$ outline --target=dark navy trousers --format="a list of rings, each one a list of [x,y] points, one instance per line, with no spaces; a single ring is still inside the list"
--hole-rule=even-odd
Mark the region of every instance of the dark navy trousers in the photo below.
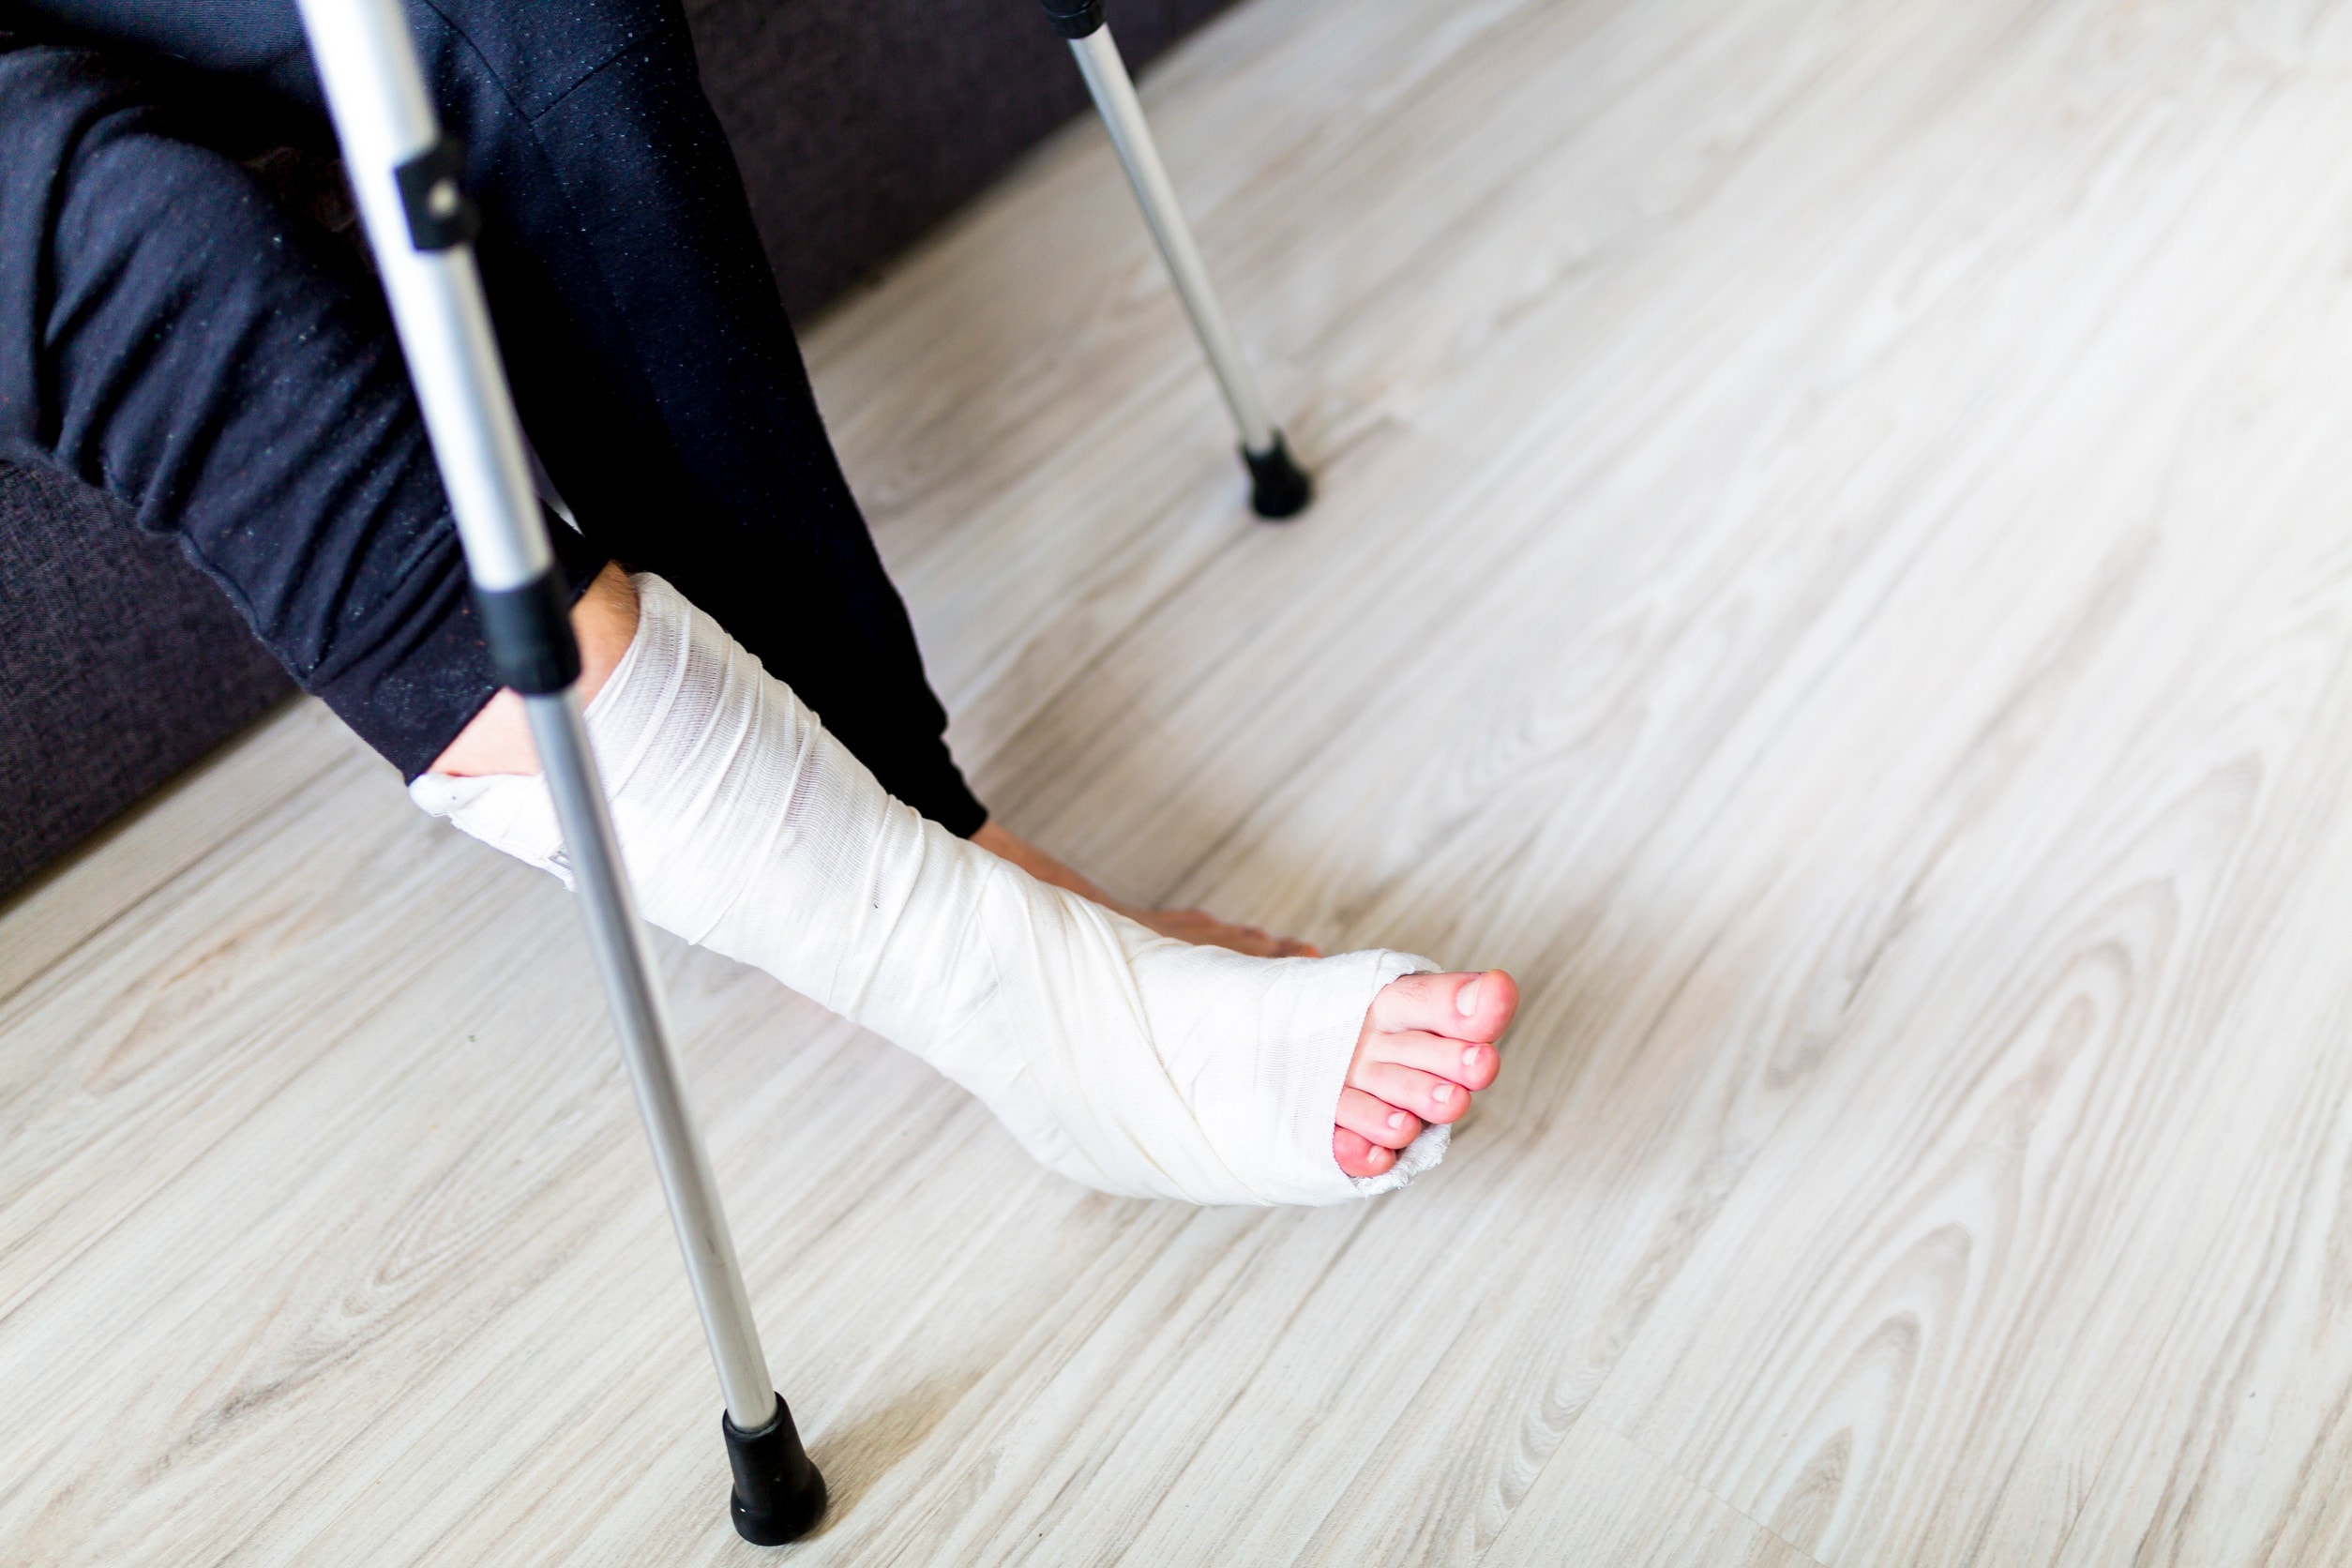
[[[409,776],[420,773],[494,692],[453,527],[383,303],[332,177],[332,135],[292,0],[0,0],[0,460],[55,464],[128,502],[141,527],[169,535],[224,590],[288,670]],[[951,760],[910,626],[826,438],[730,152],[701,88],[677,0],[408,0],[406,8],[445,128],[467,146],[467,180],[486,214],[477,253],[525,431],[581,528],[551,530],[576,589],[610,559],[667,577],[790,685],[896,794],[962,835],[986,819]]]

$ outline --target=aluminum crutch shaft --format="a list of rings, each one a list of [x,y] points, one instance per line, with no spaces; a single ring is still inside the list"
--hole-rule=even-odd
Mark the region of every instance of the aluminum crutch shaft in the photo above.
[[[1049,21],[1068,42],[1239,432],[1244,460],[1253,480],[1253,506],[1262,517],[1284,518],[1302,510],[1312,497],[1312,480],[1295,462],[1211,284],[1207,269],[1161,159],[1133,84],[1104,17],[1101,0],[1043,0]]]
[[[566,594],[548,541],[470,244],[479,220],[461,186],[462,150],[442,135],[399,0],[299,0],[303,22],[457,525],[496,676],[522,695],[599,971],[725,1400],[722,1427],[734,1477],[733,1521],[746,1539],[772,1545],[804,1534],[823,1510],[824,1489],[774,1387],[717,1191],[678,1071],[643,935],[574,687],[580,671]]]

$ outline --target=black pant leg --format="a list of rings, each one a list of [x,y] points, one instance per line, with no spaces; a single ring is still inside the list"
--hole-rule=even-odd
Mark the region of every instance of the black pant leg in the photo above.
[[[175,536],[298,680],[408,774],[421,772],[496,688],[472,612],[456,535],[378,291],[352,251],[280,209],[239,163],[193,140],[141,73],[83,50],[21,45],[0,48],[0,457],[59,466],[131,502],[142,526]],[[602,559],[573,539],[565,564],[582,585]]]
[[[893,792],[961,834],[986,820],[946,751],[946,714],[927,686],[912,626],[827,439],[727,143],[700,87],[682,9],[673,0],[611,0],[566,8],[560,45],[537,8],[490,0],[436,0],[452,36],[440,80],[471,81],[464,59],[478,58],[490,84],[449,96],[482,159],[485,194],[502,212],[482,250],[502,327],[531,345],[518,358],[518,401],[552,475],[593,536],[627,564],[661,573],[715,617],[812,707]]]
[[[576,0],[561,6],[498,0],[409,0],[408,13],[445,122],[469,146],[469,178],[487,212],[478,251],[519,406],[534,445],[592,540],[632,566],[664,574],[788,683],[896,794],[961,834],[986,820],[944,746],[945,713],[927,684],[912,628],[827,440],[727,143],[700,88],[682,9],[673,0]],[[292,0],[34,0],[29,8],[120,46],[168,56],[203,80],[235,81],[289,119],[323,114]]]

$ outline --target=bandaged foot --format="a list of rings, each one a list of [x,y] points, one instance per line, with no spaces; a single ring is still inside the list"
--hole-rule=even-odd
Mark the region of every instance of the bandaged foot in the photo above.
[[[978,1096],[1039,1161],[1104,1191],[1206,1203],[1331,1204],[1401,1185],[1442,1158],[1451,1123],[1495,1073],[1494,1045],[1516,1003],[1508,975],[1426,974],[1437,966],[1397,952],[1271,960],[1172,941],[1078,896],[1045,884],[897,803],[779,681],[659,578],[640,577],[636,635],[586,713],[626,862],[647,918],[686,939],[746,962],[904,1047]],[[417,803],[495,847],[564,876],[560,839],[547,789],[535,775],[452,778],[428,773],[411,787]]]

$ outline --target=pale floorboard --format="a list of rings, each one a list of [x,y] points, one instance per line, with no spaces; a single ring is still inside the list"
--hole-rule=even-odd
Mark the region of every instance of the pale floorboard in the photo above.
[[[1336,944],[1379,942],[1515,970],[1527,999],[1505,1070],[1443,1171],[1404,1195],[1348,1213],[1203,1213],[1096,1197],[1040,1172],[958,1091],[765,980],[662,940],[681,1039],[779,1376],[840,1499],[805,1563],[2335,1563],[2352,1557],[2352,9],[2304,3],[1854,0],[1252,0],[1177,53],[1145,92],[1212,264],[1323,495],[1294,527],[1247,521],[1227,430],[1097,131],[1078,127],[807,340],[822,401],[917,621],[967,765],[1004,819],[1133,896],[1204,902]],[[723,1522],[714,1390],[571,911],[560,888],[433,824],[313,705],[280,713],[0,916],[0,1562],[754,1562]]]

